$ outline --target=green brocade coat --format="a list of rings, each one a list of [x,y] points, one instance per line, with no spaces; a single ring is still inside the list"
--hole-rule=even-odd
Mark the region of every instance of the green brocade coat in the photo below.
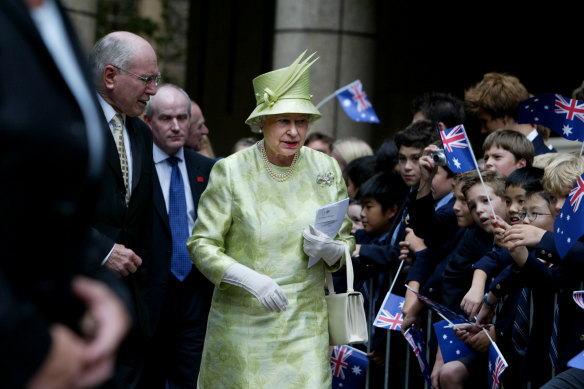
[[[287,181],[277,182],[268,174],[257,146],[252,146],[217,162],[211,172],[209,183],[199,202],[197,222],[187,245],[195,265],[215,285],[198,382],[199,389],[236,388],[270,389],[299,388],[331,388],[327,313],[324,290],[325,266],[322,260],[307,270],[308,258],[303,249],[302,230],[315,223],[316,208],[347,198],[346,186],[337,162],[329,156],[303,146],[294,173]],[[275,280],[283,289],[289,301],[286,311],[279,313],[269,313],[255,297],[242,288],[221,282],[225,271],[236,261]],[[337,238],[347,243],[351,253],[355,246],[350,219],[346,216]],[[330,171],[334,177],[330,184],[320,185],[316,180]],[[344,258],[335,265],[332,271],[338,270],[344,262]],[[287,169],[271,165],[275,172],[283,172]]]

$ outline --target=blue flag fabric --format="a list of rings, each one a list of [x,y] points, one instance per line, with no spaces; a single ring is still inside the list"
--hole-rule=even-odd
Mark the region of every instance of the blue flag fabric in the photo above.
[[[347,115],[353,120],[359,122],[379,123],[380,122],[364,90],[360,80],[357,80],[336,92],[336,96]]]
[[[492,341],[489,350],[489,362],[488,366],[489,370],[488,372],[489,376],[489,389],[499,389],[501,380],[501,375],[508,365],[506,361],[495,343]]]
[[[404,336],[411,347],[419,363],[421,371],[427,383],[428,388],[432,389],[431,372],[431,368],[427,361],[426,356],[426,350],[424,338],[422,330],[416,331],[411,328],[407,328],[409,329],[404,333]]]
[[[476,351],[469,347],[455,335],[454,330],[446,320],[444,320],[434,324],[434,328],[444,362],[445,363],[456,360],[468,355],[472,354]],[[461,321],[453,322],[453,324],[463,324],[462,320]]]
[[[459,125],[439,132],[448,164],[449,169],[456,173],[465,172],[476,168],[475,160],[473,156],[471,147],[463,125]]]
[[[568,361],[567,366],[570,367],[580,369],[580,370],[584,370],[584,351],[582,351],[574,357]]]
[[[384,328],[390,330],[394,330],[401,331],[401,327],[403,320],[402,308],[406,298],[400,296],[388,293],[385,298],[383,303],[374,321],[373,326],[380,328]]]
[[[369,360],[364,352],[350,346],[344,345],[339,346],[334,346],[330,359],[331,363],[332,378],[332,388],[353,389],[360,389],[362,385],[366,372],[367,367]]]
[[[554,239],[558,253],[562,259],[573,245],[584,233],[584,212],[580,207],[582,198],[584,195],[584,174],[577,179],[575,186],[571,191],[554,223]]]
[[[584,102],[578,100],[567,98],[557,94],[548,93],[540,95],[519,102],[518,123],[522,124],[526,123],[535,124],[539,124],[548,127],[559,135],[569,140],[575,140],[584,141]]]

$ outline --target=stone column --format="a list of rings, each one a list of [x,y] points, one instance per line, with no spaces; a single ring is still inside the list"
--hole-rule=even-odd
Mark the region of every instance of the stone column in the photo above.
[[[362,82],[364,88],[375,109],[375,51],[376,45],[375,0],[298,0],[292,1],[278,0],[276,5],[273,69],[288,66],[304,49],[309,54],[316,51],[320,59],[311,67],[311,91],[315,105],[339,88],[358,79]],[[337,138],[355,136],[369,142],[375,124],[358,123],[351,120],[344,112],[335,97],[319,108],[323,117],[312,126],[312,130],[325,133]]]

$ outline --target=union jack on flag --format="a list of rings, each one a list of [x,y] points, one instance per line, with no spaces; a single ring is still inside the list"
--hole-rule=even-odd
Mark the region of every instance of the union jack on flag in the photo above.
[[[340,89],[336,92],[336,96],[345,112],[352,120],[360,122],[379,123],[379,120],[375,112],[371,103],[367,97],[367,93],[363,89],[360,79],[353,82]]]
[[[558,94],[549,93],[540,95],[519,102],[518,123],[522,124],[526,123],[535,124],[539,124],[548,127],[556,133],[569,140],[584,141],[584,102],[578,100],[567,98]]]
[[[574,187],[570,192],[561,210],[554,223],[554,238],[557,250],[561,258],[564,258],[568,251],[573,245],[584,233],[584,212],[579,211],[579,206],[584,194],[584,174],[577,179]]]
[[[421,371],[424,376],[427,383],[428,388],[432,389],[431,374],[431,370],[426,358],[425,345],[422,329],[416,331],[412,328],[408,328],[404,335],[404,336],[411,347],[419,363]]]
[[[403,320],[402,308],[406,298],[388,293],[385,298],[383,303],[374,321],[373,325],[379,328],[383,328],[391,330],[396,330],[400,331]]]
[[[492,342],[489,351],[489,389],[498,389],[500,385],[501,381],[501,375],[508,365],[506,361],[497,347],[496,343]]]
[[[477,168],[476,167],[470,144],[463,125],[459,125],[440,132],[440,135],[448,165],[450,169],[455,173],[463,172]]]
[[[338,346],[334,346],[331,356],[332,386],[333,389],[360,389],[363,383],[369,361],[365,352],[347,345],[342,345]]]
[[[573,291],[573,298],[576,303],[580,308],[584,309],[584,291]]]

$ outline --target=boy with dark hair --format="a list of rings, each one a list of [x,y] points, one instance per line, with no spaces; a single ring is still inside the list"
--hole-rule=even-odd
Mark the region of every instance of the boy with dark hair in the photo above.
[[[348,163],[343,172],[343,173],[347,186],[348,195],[351,199],[356,197],[361,186],[376,173],[376,166],[377,160],[375,156],[372,155],[368,156],[363,156],[355,159]]]
[[[463,101],[451,94],[439,92],[427,92],[415,97],[412,101],[410,109],[413,116],[412,122],[420,120],[428,120],[434,123],[437,123],[441,130],[453,127],[457,125],[464,124],[465,120],[465,109]]]
[[[512,130],[502,129],[489,134],[483,143],[484,159],[484,168],[488,170],[496,170],[507,176],[513,171],[518,168],[526,166],[532,166],[534,157],[534,149],[532,143],[521,133]]]

